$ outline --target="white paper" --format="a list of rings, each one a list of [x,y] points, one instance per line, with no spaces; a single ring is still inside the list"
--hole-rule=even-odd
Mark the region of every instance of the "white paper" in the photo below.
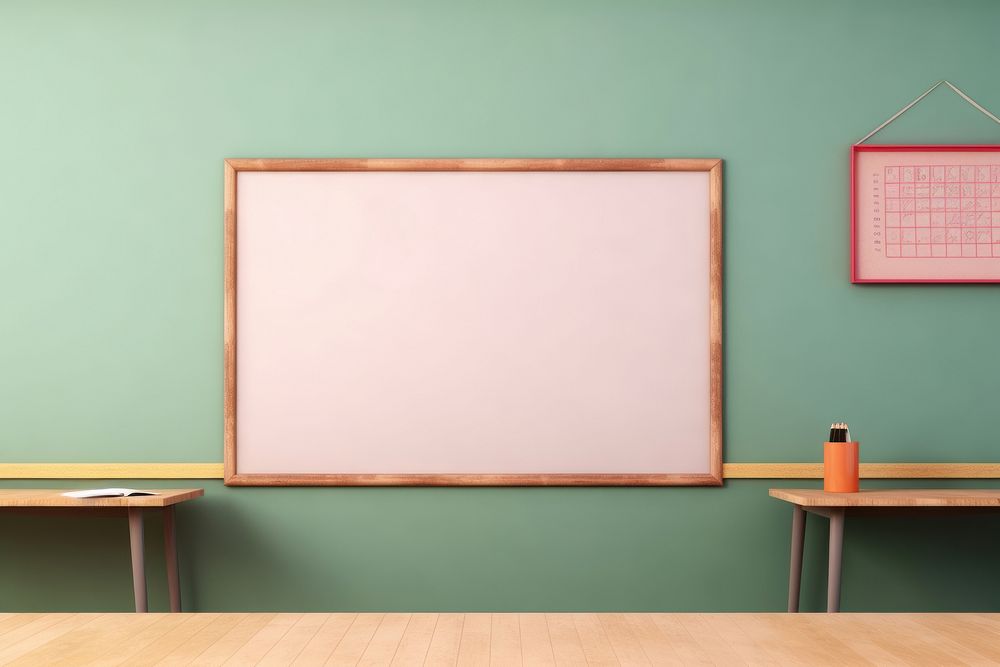
[[[158,495],[154,492],[125,488],[106,488],[102,489],[95,489],[75,491],[63,493],[63,496],[81,499],[107,497],[120,497],[139,496]]]

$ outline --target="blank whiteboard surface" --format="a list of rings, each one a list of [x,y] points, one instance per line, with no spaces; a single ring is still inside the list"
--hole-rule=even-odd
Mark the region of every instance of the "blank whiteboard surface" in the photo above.
[[[702,171],[456,171],[343,171],[323,172],[245,171],[237,173],[236,370],[238,474],[418,474],[709,473],[710,467],[709,173]]]

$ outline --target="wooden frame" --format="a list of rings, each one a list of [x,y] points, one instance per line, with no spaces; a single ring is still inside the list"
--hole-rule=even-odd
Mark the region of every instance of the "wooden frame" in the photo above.
[[[850,274],[852,283],[995,283],[1000,282],[1000,273],[975,277],[956,277],[952,276],[936,277],[928,277],[917,272],[898,276],[886,277],[867,277],[861,274],[859,255],[864,254],[858,249],[863,235],[859,230],[859,197],[858,178],[860,153],[1000,153],[1000,145],[961,144],[957,145],[890,145],[856,144],[851,147],[850,172]],[[875,227],[871,233],[883,234],[888,231],[888,224],[880,221],[881,228]],[[990,259],[984,256],[968,258],[978,261],[993,261],[996,257],[995,253]],[[876,210],[875,215],[881,217],[887,216],[891,212],[885,209],[881,215]],[[943,215],[947,212],[930,209],[928,213],[934,212]],[[939,257],[937,261],[947,261],[950,257]],[[1000,211],[994,212],[992,206],[989,214],[998,215]],[[961,210],[961,214],[971,211]],[[883,206],[886,199],[883,194]],[[881,183],[883,189],[887,184]]]
[[[227,159],[224,166],[224,478],[226,485],[273,486],[619,486],[722,485],[722,161],[718,159]],[[710,255],[710,335],[709,339],[710,405],[709,472],[705,474],[254,474],[239,474],[236,441],[236,351],[237,173],[246,171],[632,171],[699,171],[709,173]]]

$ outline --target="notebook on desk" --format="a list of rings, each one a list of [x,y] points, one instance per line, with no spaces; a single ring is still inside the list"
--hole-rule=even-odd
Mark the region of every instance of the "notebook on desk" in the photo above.
[[[66,492],[62,494],[63,496],[80,499],[114,497],[150,496],[157,495],[155,492],[124,488],[105,488],[103,489],[95,489]]]

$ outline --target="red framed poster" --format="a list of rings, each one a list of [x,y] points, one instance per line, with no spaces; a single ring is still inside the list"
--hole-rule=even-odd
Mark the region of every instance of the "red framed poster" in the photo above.
[[[851,159],[851,282],[856,283],[977,283],[1000,282],[1000,145],[853,145]]]

